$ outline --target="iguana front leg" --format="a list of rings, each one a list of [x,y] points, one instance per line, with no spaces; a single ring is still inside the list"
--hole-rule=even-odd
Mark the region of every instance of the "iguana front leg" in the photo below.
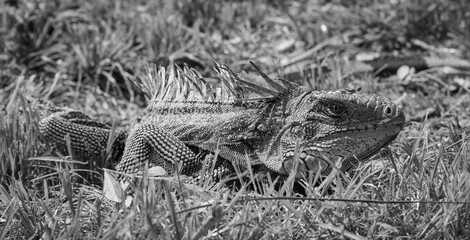
[[[128,173],[135,173],[140,171],[144,168],[146,161],[149,161],[149,167],[160,166],[164,168],[169,174],[173,174],[177,170],[182,174],[191,175],[200,170],[203,161],[181,141],[173,135],[158,127],[152,124],[135,125],[126,143],[123,157],[116,169],[118,171]],[[182,169],[177,169],[180,165]]]

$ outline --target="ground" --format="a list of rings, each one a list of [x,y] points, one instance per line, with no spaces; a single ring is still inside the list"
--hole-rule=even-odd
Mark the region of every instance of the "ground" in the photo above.
[[[418,72],[403,67],[400,73],[379,74],[369,73],[346,75],[338,67],[331,71],[320,71],[305,84],[314,89],[356,89],[388,98],[404,109],[407,119],[406,127],[390,147],[360,166],[344,180],[332,173],[322,187],[311,187],[305,196],[297,196],[287,189],[272,189],[271,184],[266,184],[262,195],[250,190],[228,191],[223,188],[207,188],[210,183],[176,184],[176,178],[159,181],[144,179],[135,184],[132,203],[116,203],[103,196],[103,184],[91,184],[77,176],[86,176],[70,158],[61,155],[41,137],[37,129],[41,113],[26,100],[30,96],[49,101],[53,104],[81,110],[103,122],[128,128],[143,111],[148,101],[133,81],[150,65],[187,65],[195,68],[208,79],[214,79],[213,60],[223,63],[250,79],[257,76],[248,62],[253,60],[266,72],[275,72],[284,63],[308,54],[308,58],[321,66],[329,60],[378,54],[414,55],[468,59],[470,47],[470,4],[465,0],[438,1],[430,0],[408,1],[403,0],[331,1],[314,0],[280,1],[207,1],[197,0],[155,1],[86,1],[0,0],[1,16],[0,132],[0,239],[53,239],[76,238],[119,239],[309,239],[313,238],[332,239],[467,239],[470,232],[470,145],[470,81],[469,72],[446,68],[435,68]],[[102,171],[95,174],[101,180]]]

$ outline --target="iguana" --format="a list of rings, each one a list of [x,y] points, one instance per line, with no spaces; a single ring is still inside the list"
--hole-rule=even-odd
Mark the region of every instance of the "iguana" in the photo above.
[[[151,166],[161,166],[169,173],[192,175],[200,170],[204,158],[209,155],[217,155],[215,168],[232,169],[233,165],[245,170],[249,165],[256,171],[267,171],[283,176],[289,175],[296,165],[295,178],[301,178],[312,172],[325,175],[332,171],[332,164],[341,159],[340,170],[347,171],[362,161],[367,159],[395,139],[404,126],[405,119],[403,111],[393,103],[380,96],[362,94],[355,90],[323,91],[313,91],[282,79],[276,80],[271,79],[253,64],[262,79],[259,83],[247,81],[224,65],[215,65],[215,71],[223,86],[215,91],[209,86],[198,72],[187,68],[167,69],[163,68],[157,69],[149,68],[146,75],[140,78],[140,85],[151,98],[145,114],[134,126],[128,137],[126,132],[118,132],[113,143],[109,144],[111,127],[97,122],[80,112],[74,111],[57,112],[41,120],[40,130],[47,140],[65,149],[67,145],[64,139],[70,135],[70,146],[79,156],[90,157],[100,155],[105,146],[111,146],[117,163],[116,170],[125,173],[135,173],[143,170],[146,162]],[[121,158],[123,143],[126,136],[125,147]]]

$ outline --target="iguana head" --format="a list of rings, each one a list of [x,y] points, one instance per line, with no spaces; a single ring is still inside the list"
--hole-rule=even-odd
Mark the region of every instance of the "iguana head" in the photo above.
[[[289,174],[297,161],[297,170],[296,177],[306,176],[309,171],[315,173],[320,170],[324,174],[328,174],[332,169],[329,163],[335,164],[338,160],[342,160],[341,170],[346,171],[361,161],[366,159],[378,152],[381,148],[389,144],[404,127],[405,117],[403,111],[393,103],[381,97],[357,93],[356,91],[312,91],[304,89],[296,92],[294,96],[290,96],[282,106],[284,114],[282,128],[270,141],[268,145],[259,156],[261,161],[271,169],[282,174]]]

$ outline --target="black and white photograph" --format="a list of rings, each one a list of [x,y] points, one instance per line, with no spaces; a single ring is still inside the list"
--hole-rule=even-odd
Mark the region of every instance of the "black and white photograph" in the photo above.
[[[10,240],[23,239],[167,239],[186,240],[209,239],[268,240],[347,239],[356,240],[389,239],[470,239],[470,0],[117,0],[0,0],[0,239]]]

